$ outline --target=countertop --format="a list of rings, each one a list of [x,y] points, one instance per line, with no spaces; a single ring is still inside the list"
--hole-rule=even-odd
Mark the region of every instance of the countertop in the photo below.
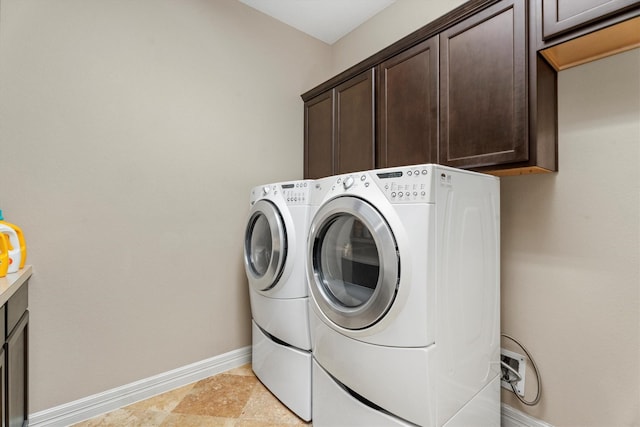
[[[32,265],[28,265],[21,269],[15,273],[11,273],[6,275],[6,277],[0,278],[0,306],[4,305],[15,292],[29,279],[32,274]]]

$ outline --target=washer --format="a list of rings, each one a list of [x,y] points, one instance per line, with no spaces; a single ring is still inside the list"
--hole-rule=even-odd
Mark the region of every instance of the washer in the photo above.
[[[307,268],[312,306],[310,318],[313,353],[313,418],[315,427],[342,425],[358,426],[413,425],[429,426],[500,425],[499,355],[500,331],[499,300],[499,181],[497,177],[430,164],[376,170],[343,175],[317,180],[313,190],[322,194],[322,201],[311,222],[307,247]]]
[[[308,291],[305,269],[306,259],[306,241],[310,216],[309,191],[313,183],[312,179],[270,184],[256,187],[251,191],[249,216],[245,233],[244,250],[244,263],[248,279],[252,318],[252,369],[264,385],[281,401],[301,418],[308,421],[311,417],[311,343],[309,327]]]

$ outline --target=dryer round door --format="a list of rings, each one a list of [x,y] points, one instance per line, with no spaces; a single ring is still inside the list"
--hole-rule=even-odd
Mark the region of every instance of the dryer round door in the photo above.
[[[262,199],[256,202],[251,210],[245,234],[244,249],[244,262],[250,285],[257,291],[265,291],[274,287],[282,274],[287,254],[287,237],[284,223],[278,208],[268,200]]]
[[[372,205],[360,198],[348,196],[343,196],[331,200],[321,207],[312,221],[308,243],[308,261],[307,265],[311,294],[318,307],[332,322],[341,327],[353,330],[367,328],[382,319],[393,303],[396,296],[400,270],[400,261],[396,240],[390,227],[379,211]]]

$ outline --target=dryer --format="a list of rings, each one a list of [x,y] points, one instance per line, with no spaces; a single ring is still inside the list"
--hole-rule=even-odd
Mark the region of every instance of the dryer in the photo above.
[[[307,246],[307,269],[311,298],[310,318],[313,354],[313,418],[315,427],[342,425],[419,425],[423,426],[500,425],[499,362],[500,325],[499,306],[499,183],[497,177],[430,164],[376,170],[343,175],[317,180],[313,190],[322,193],[321,202],[311,222]]]
[[[244,246],[244,262],[249,284],[249,290],[252,318],[252,369],[264,385],[281,401],[301,418],[308,421],[311,417],[311,344],[309,326],[308,289],[305,270],[306,258],[306,241],[310,215],[309,191],[313,180],[302,180],[264,185],[253,188],[250,197],[250,210],[245,233]]]

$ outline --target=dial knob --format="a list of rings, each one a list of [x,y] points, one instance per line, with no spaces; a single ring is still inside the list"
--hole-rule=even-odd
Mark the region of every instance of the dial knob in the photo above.
[[[352,176],[348,176],[344,181],[343,184],[344,189],[346,190],[353,186],[354,182],[354,180]]]
[[[270,187],[266,186],[265,186],[262,188],[263,196],[266,196],[270,191]]]

